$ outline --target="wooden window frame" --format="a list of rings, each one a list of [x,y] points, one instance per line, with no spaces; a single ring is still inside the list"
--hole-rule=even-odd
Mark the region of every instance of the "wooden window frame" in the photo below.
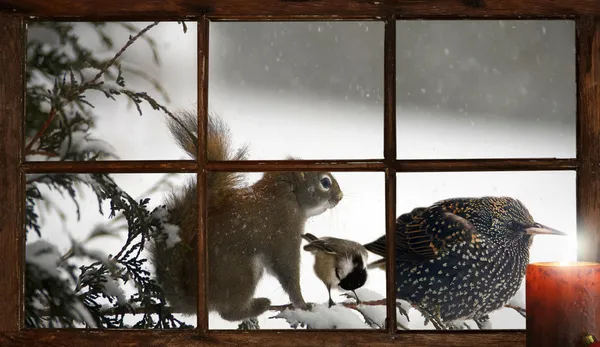
[[[35,172],[79,172],[148,173],[178,172],[197,173],[199,186],[206,184],[206,171],[326,170],[331,171],[378,171],[386,174],[386,231],[388,240],[394,240],[396,172],[411,172],[576,170],[577,219],[579,244],[578,256],[579,260],[600,261],[600,2],[596,0],[502,0],[377,0],[173,0],[169,1],[123,0],[2,0],[0,4],[0,254],[0,346],[77,346],[84,343],[88,346],[124,345],[209,346],[251,345],[272,346],[360,345],[369,346],[470,346],[483,344],[501,346],[525,346],[525,331],[463,331],[457,332],[421,331],[395,332],[395,317],[389,314],[387,330],[347,331],[259,331],[249,332],[208,330],[208,315],[204,284],[199,285],[198,329],[184,331],[130,330],[24,329],[23,325],[24,209],[25,174]],[[24,109],[25,22],[31,18],[49,20],[198,20],[198,67],[199,139],[206,133],[208,23],[219,20],[377,20],[385,22],[384,158],[380,160],[335,160],[208,162],[202,150],[196,161],[24,162],[22,145]],[[397,160],[395,128],[395,31],[396,19],[571,19],[576,20],[577,78],[577,122],[576,158],[564,159]],[[201,210],[198,246],[203,250],[206,242],[204,235],[206,215],[204,190],[199,189],[198,197]],[[388,313],[394,312],[394,271],[387,271]],[[206,276],[206,257],[199,257],[200,277]],[[388,242],[388,270],[394,262],[391,242]]]

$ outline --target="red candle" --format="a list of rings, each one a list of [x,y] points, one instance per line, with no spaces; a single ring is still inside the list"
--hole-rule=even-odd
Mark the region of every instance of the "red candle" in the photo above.
[[[573,263],[536,263],[528,265],[526,277],[526,311],[527,347],[579,347],[583,346],[582,340],[588,333],[600,337],[600,263],[575,262]]]

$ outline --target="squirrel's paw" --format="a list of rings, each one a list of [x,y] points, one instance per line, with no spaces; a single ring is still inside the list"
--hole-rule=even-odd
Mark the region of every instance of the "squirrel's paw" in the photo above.
[[[315,305],[314,303],[301,303],[297,304],[293,304],[293,309],[297,309],[307,311],[311,311]]]
[[[252,310],[258,314],[254,315],[257,316],[263,313],[269,309],[271,305],[271,301],[267,298],[254,298],[251,305],[252,306]]]

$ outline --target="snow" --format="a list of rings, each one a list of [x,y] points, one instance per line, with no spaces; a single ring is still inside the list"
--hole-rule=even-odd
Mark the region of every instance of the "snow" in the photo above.
[[[93,68],[85,68],[81,70],[81,73],[83,77],[83,80],[79,83],[83,83],[91,81],[100,71],[100,70]],[[104,75],[100,76],[95,82],[97,83],[105,81],[104,80]]]
[[[387,315],[387,309],[385,305],[379,305],[375,306],[363,305],[362,304],[357,306],[357,310],[375,324],[374,328],[382,329],[385,328],[385,322]]]
[[[370,289],[363,286],[355,291],[357,296],[358,296],[359,300],[364,302],[367,301],[374,301],[384,299],[385,297],[378,293]],[[352,292],[348,292],[347,295],[353,297],[355,296]]]
[[[105,273],[104,277],[106,281],[104,284],[104,293],[109,296],[116,298],[119,305],[126,305],[127,301],[125,294],[118,281],[114,279],[109,275]]]
[[[166,223],[163,226],[163,230],[167,237],[165,243],[166,241],[166,247],[169,248],[173,247],[176,244],[181,241],[180,234],[179,235],[180,229],[177,225]]]
[[[402,314],[398,308],[396,311],[396,315],[397,323],[403,327],[407,328],[411,327],[411,323],[410,316],[411,310],[414,311],[412,308],[411,304],[406,301],[402,300],[396,300],[396,304],[400,306],[405,313],[409,315],[408,318],[403,312]]]
[[[77,301],[75,301],[72,306],[74,310],[70,312],[74,315],[74,316],[79,318],[80,321],[85,322],[88,326],[90,328],[97,328],[97,327],[96,323],[87,309],[81,302]]]
[[[59,277],[58,264],[61,259],[61,255],[55,245],[44,240],[38,240],[26,245],[26,262],[34,265],[49,277]]]
[[[89,133],[82,131],[74,131],[70,137],[66,137],[60,147],[59,151],[59,155],[64,158],[67,154],[74,153],[89,153],[89,152],[102,154],[108,156],[117,157],[114,147],[107,142],[102,140],[94,139],[90,138]]]
[[[51,177],[50,179],[51,174],[27,174],[26,179],[26,181],[27,183],[35,181],[39,183],[50,183],[52,182]]]
[[[103,187],[89,174],[73,174],[82,181],[90,185],[94,191],[102,191]]]
[[[153,217],[158,219],[162,222],[166,222],[167,221],[169,217],[169,213],[167,209],[163,206],[160,206],[153,210],[151,214]]]
[[[306,325],[312,329],[365,329],[370,327],[365,322],[350,309],[342,306],[337,305],[329,308],[327,304],[317,304],[310,311],[286,309],[274,316],[274,318],[283,318],[293,327]]]
[[[166,236],[166,247],[169,248],[173,247],[176,244],[181,241],[180,234],[180,227],[176,225],[167,222],[170,217],[168,210],[163,206],[161,206],[154,209],[151,214],[154,218],[158,219],[162,225],[162,231]]]

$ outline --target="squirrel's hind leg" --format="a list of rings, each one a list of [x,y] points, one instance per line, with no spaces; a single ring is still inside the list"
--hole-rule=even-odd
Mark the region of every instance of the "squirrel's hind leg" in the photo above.
[[[229,305],[220,312],[219,312],[222,318],[229,321],[236,321],[243,320],[256,317],[262,314],[269,309],[271,305],[271,301],[267,298],[253,298],[248,302],[244,303],[243,306],[232,304]]]
[[[269,309],[271,305],[271,301],[266,298],[254,298],[256,286],[263,272],[263,268],[257,265],[255,261],[250,261],[238,259],[234,262],[226,261],[233,259],[225,257],[212,263],[219,268],[215,269],[221,276],[209,276],[209,282],[211,286],[209,295],[209,299],[223,319],[230,321],[237,321],[255,317],[260,315]],[[215,278],[211,283],[210,278]]]

